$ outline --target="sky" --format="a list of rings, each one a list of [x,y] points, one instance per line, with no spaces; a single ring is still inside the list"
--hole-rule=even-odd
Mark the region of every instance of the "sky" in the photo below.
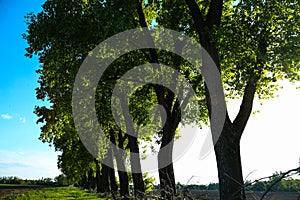
[[[35,72],[39,66],[37,58],[29,59],[24,56],[27,45],[26,41],[22,38],[21,34],[26,32],[26,25],[24,22],[24,16],[28,13],[32,11],[36,12],[41,10],[41,6],[43,1],[39,0],[30,1],[18,0],[0,0],[0,59],[1,63],[0,68],[0,176],[7,176],[11,175],[26,178],[54,177],[60,173],[56,166],[57,155],[52,148],[38,140],[40,129],[36,122],[37,118],[33,112],[35,105],[40,105],[43,103],[36,100],[35,89],[38,86],[37,82],[38,76]]]
[[[0,0],[0,58],[1,62],[0,69],[0,176],[16,176],[26,179],[37,179],[43,177],[55,177],[61,173],[56,166],[58,153],[52,148],[38,140],[40,132],[40,126],[36,124],[37,118],[33,112],[35,106],[44,104],[36,99],[35,88],[38,87],[37,81],[38,75],[34,72],[40,67],[37,58],[29,59],[24,56],[27,45],[20,35],[26,31],[26,25],[23,17],[29,12],[40,12],[43,0],[26,1],[22,0]],[[278,93],[279,97],[266,101],[261,105],[256,101],[253,108],[261,112],[251,116],[241,141],[241,153],[244,177],[251,180],[270,175],[277,171],[285,171],[299,166],[300,150],[299,146],[300,137],[299,133],[300,127],[299,119],[300,107],[300,90],[296,90],[292,84],[285,81],[281,83],[285,88]],[[213,151],[204,159],[199,158],[201,144],[208,130],[198,130],[199,133],[188,151],[174,164],[176,180],[182,183],[192,183],[205,184],[218,181],[216,163]],[[238,110],[240,101],[231,101],[228,106],[230,117],[234,117]],[[153,176],[158,177],[155,172]]]

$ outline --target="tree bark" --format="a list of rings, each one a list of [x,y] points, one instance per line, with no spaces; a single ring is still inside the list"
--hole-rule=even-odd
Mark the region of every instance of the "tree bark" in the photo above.
[[[95,158],[94,161],[96,165],[96,181],[97,189],[97,193],[103,193],[105,189],[104,188],[101,182],[101,175],[102,177],[99,164],[97,160]]]
[[[132,175],[134,187],[134,192],[136,197],[139,198],[143,198],[145,193],[145,189],[144,184],[142,172],[140,158],[138,142],[138,137],[137,133],[134,128],[133,122],[131,121],[131,117],[129,113],[127,113],[125,108],[129,105],[129,101],[128,103],[124,98],[121,98],[121,105],[125,121],[126,130],[126,134],[128,139],[128,143],[130,151],[130,159]]]
[[[127,173],[124,161],[125,155],[119,155],[121,154],[117,153],[118,149],[117,150],[116,143],[114,133],[111,133],[110,131],[110,138],[111,142],[115,145],[115,147],[113,151],[115,152],[116,161],[118,170],[118,174],[120,183],[120,195],[122,199],[127,200],[129,195],[129,186],[128,173]],[[118,145],[119,149],[124,149],[124,145],[125,137],[123,137],[121,129],[118,134]]]
[[[96,187],[95,178],[93,176],[93,172],[91,169],[88,173],[88,180],[87,185],[88,183],[88,189],[89,191],[93,191]]]
[[[159,174],[161,194],[163,198],[168,199],[173,199],[176,194],[176,186],[174,172],[172,154],[173,156],[173,149],[175,132],[181,119],[181,115],[180,104],[177,99],[173,106],[172,106],[175,96],[173,92],[169,90],[167,90],[166,98],[161,99],[165,101],[164,105],[166,105],[167,117],[165,124],[162,130],[162,141],[158,157]],[[167,146],[169,145],[165,152],[160,151]],[[164,166],[164,163],[169,165]]]
[[[109,165],[108,170],[108,171],[110,190],[113,196],[114,195],[115,195],[118,189],[115,177],[115,171],[113,166],[114,166],[113,162],[112,149],[110,149],[109,148],[107,157]]]
[[[139,154],[139,149],[136,137],[129,135],[128,134],[128,138],[130,150],[131,152],[138,153],[137,156],[133,156],[131,153],[130,159],[131,163],[131,167],[132,171],[141,171],[141,166]],[[142,173],[132,173],[133,182],[134,186],[134,195],[138,198],[143,198],[145,193],[145,189],[144,184],[143,177]]]
[[[102,164],[101,167],[101,171],[100,168],[99,161],[98,161],[95,159],[94,161],[96,165],[96,171],[97,189],[97,193],[108,193],[109,191],[109,169],[106,165]]]
[[[221,135],[214,147],[217,162],[218,170],[220,197],[220,199],[225,200],[244,200],[246,199],[245,195],[243,178],[241,161],[240,152],[240,139],[237,135],[232,133],[236,133],[236,129],[233,125],[228,119],[224,125]]]
[[[169,144],[169,148],[163,154],[161,150],[160,150],[158,154],[158,160],[159,174],[160,184],[161,196],[165,199],[172,199],[176,193],[176,188],[172,157],[174,140],[175,131],[172,130],[172,124],[173,120],[169,119],[167,119],[165,125],[163,129],[162,137],[162,141],[160,149],[162,149],[167,145]],[[166,166],[163,166],[163,163],[171,163]]]

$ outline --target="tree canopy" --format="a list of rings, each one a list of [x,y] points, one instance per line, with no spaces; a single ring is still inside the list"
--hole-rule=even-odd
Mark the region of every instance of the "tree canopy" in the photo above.
[[[218,166],[221,199],[245,199],[240,154],[239,142],[252,111],[253,98],[267,99],[273,97],[277,89],[279,80],[287,79],[293,81],[300,81],[299,66],[299,21],[300,6],[297,0],[280,1],[280,0],[261,1],[247,0],[240,1],[204,0],[181,0],[167,1],[155,0],[126,2],[119,0],[100,1],[96,0],[47,0],[43,5],[43,11],[37,14],[31,13],[26,16],[28,31],[23,36],[29,44],[26,56],[38,55],[41,66],[37,71],[40,76],[38,82],[40,86],[36,90],[38,99],[50,101],[50,107],[36,107],[35,112],[39,118],[38,122],[43,123],[40,139],[54,145],[56,150],[63,152],[59,159],[59,166],[67,176],[76,181],[89,176],[96,177],[100,169],[99,162],[92,157],[82,144],[75,128],[72,112],[72,95],[76,75],[82,63],[96,45],[114,35],[130,29],[144,27],[151,29],[158,27],[173,29],[199,42],[212,58],[219,71],[225,94],[225,99],[211,97],[205,79],[186,61],[171,53],[157,49],[144,49],[128,53],[114,62],[105,72],[97,87],[96,107],[98,120],[108,139],[121,149],[138,153],[140,142],[129,134],[117,125],[110,110],[113,90],[122,76],[135,66],[147,63],[157,63],[169,65],[180,73],[188,80],[196,94],[201,115],[194,115],[191,111],[187,121],[181,121],[182,124],[193,123],[200,125],[212,119],[211,110],[214,105],[231,98],[242,98],[240,109],[234,120],[229,119],[227,111],[225,121],[220,138],[216,141],[215,150]],[[169,124],[164,126],[161,132],[152,132],[140,138],[147,142],[154,138],[161,143],[161,148],[173,139],[181,118],[179,109],[180,103],[177,96],[166,88],[161,86],[148,84],[135,91],[130,98],[129,104],[131,117],[138,127],[150,124],[153,117],[148,114],[152,106],[158,103],[163,106],[168,115],[166,120]],[[133,174],[136,191],[144,192],[142,179],[143,175]],[[112,151],[105,148],[105,142],[96,140],[106,153]],[[117,163],[118,169],[125,168],[125,154],[121,163]],[[173,166],[169,165],[163,173],[173,174]],[[119,179],[128,185],[126,175]],[[166,183],[175,188],[175,180]],[[163,119],[156,122],[162,123]],[[119,176],[123,173],[119,170]]]

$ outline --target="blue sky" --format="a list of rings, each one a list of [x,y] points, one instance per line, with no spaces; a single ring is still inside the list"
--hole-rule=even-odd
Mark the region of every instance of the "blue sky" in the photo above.
[[[38,77],[35,71],[39,66],[37,58],[29,59],[24,56],[25,52],[26,42],[20,35],[26,31],[26,25],[23,17],[29,12],[40,12],[43,0],[0,0],[0,59],[1,63],[0,72],[0,176],[7,176],[11,175],[26,178],[54,177],[60,173],[56,167],[57,155],[52,148],[38,140],[40,132],[39,126],[35,123],[37,118],[33,112],[35,105],[43,103],[36,100],[35,89],[38,85],[37,81]],[[256,101],[253,109],[262,111],[251,117],[243,135],[241,143],[241,148],[244,176],[255,170],[249,178],[254,179],[270,175],[276,171],[284,171],[298,166],[300,155],[299,143],[300,139],[299,131],[300,127],[299,119],[300,107],[300,91],[287,82],[281,82],[286,88],[279,92],[279,98],[268,101],[262,106]],[[217,171],[215,159],[212,152],[204,161],[199,159],[200,150],[199,146],[207,130],[202,130],[203,134],[197,138],[186,155],[174,164],[177,181],[184,183],[192,176],[196,176],[194,182],[202,183],[217,182]],[[239,101],[231,101],[229,105],[229,113],[233,118],[239,106]]]
[[[39,141],[38,138],[40,131],[39,126],[35,123],[37,118],[33,112],[35,105],[42,104],[35,99],[35,88],[38,86],[37,81],[38,77],[35,71],[39,66],[37,58],[29,59],[24,56],[25,52],[26,42],[20,35],[26,31],[26,25],[24,22],[24,16],[30,12],[37,12],[41,10],[42,0],[27,1],[21,0],[0,0],[0,58],[1,62],[0,73],[0,176],[14,175],[26,178],[31,178],[52,177],[60,172],[56,168],[56,154],[53,149]]]

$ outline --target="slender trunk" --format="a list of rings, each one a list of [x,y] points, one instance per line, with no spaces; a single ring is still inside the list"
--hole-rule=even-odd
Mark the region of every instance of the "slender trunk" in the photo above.
[[[79,184],[82,189],[88,189],[88,184],[87,177],[88,176],[84,175],[81,180]]]
[[[128,190],[129,184],[128,176],[127,172],[122,171],[118,171],[118,174],[120,182],[120,196],[124,199],[128,199],[127,196],[129,196],[129,188]]]
[[[95,185],[95,178],[93,176],[93,172],[91,169],[88,173],[88,189],[89,191],[93,191],[94,190],[96,186]]]
[[[103,185],[104,191],[106,193],[110,192],[109,191],[109,167],[103,164],[102,163],[102,167],[101,172],[102,176],[101,180]]]
[[[113,161],[112,153],[112,149],[110,149],[109,148],[107,157],[109,165],[110,166],[112,167],[108,167],[108,171],[110,186],[110,190],[113,195],[115,195],[118,189],[115,177],[115,171],[113,167],[114,166]]]
[[[131,170],[134,172],[141,171],[141,166],[139,154],[139,150],[137,140],[137,138],[130,135],[128,135],[128,138],[130,150],[131,152],[136,153],[135,156],[132,153],[130,157],[131,165]],[[143,177],[142,173],[132,173],[133,182],[134,186],[134,195],[138,198],[142,198],[144,197],[145,189],[144,184]]]
[[[97,193],[108,193],[109,191],[109,179],[108,181],[109,175],[109,169],[106,165],[102,164],[101,167],[102,167],[100,171],[100,166],[98,161],[95,159],[94,161],[96,165],[96,171],[97,189]]]
[[[117,186],[115,178],[114,164],[113,161],[113,153],[111,148],[110,147],[107,151],[106,161],[107,165],[107,170],[109,183],[108,186],[110,187],[110,191],[115,194],[115,193],[117,190]]]
[[[243,178],[241,161],[240,152],[240,139],[237,134],[232,134],[235,130],[234,126],[230,123],[225,123],[223,129],[222,134],[219,139],[215,146],[215,153],[217,162],[218,170],[219,181],[220,193],[220,200],[244,200],[246,199],[245,195]]]
[[[96,181],[97,189],[97,193],[103,193],[105,189],[104,188],[102,183],[101,182],[101,178],[102,180],[101,175],[102,177],[99,164],[97,160],[95,159],[94,161],[96,165]]]
[[[110,138],[111,142],[115,145],[113,150],[115,154],[118,173],[120,184],[120,195],[122,199],[127,200],[129,195],[129,183],[128,174],[126,170],[125,163],[124,161],[125,155],[122,155],[116,151],[118,151],[118,149],[116,146],[116,141],[115,137],[114,132],[110,132]],[[122,136],[122,131],[120,130],[118,134],[118,145],[119,149],[124,149],[124,142],[126,138]]]
[[[138,142],[138,137],[137,133],[134,128],[133,122],[131,121],[131,117],[129,113],[127,113],[125,108],[129,105],[129,102],[124,98],[125,94],[122,99],[120,97],[122,110],[124,116],[126,128],[126,134],[128,138],[128,143],[130,151],[130,159],[132,175],[134,187],[134,192],[136,197],[139,198],[143,198],[144,196],[145,190],[142,172],[140,158]]]

